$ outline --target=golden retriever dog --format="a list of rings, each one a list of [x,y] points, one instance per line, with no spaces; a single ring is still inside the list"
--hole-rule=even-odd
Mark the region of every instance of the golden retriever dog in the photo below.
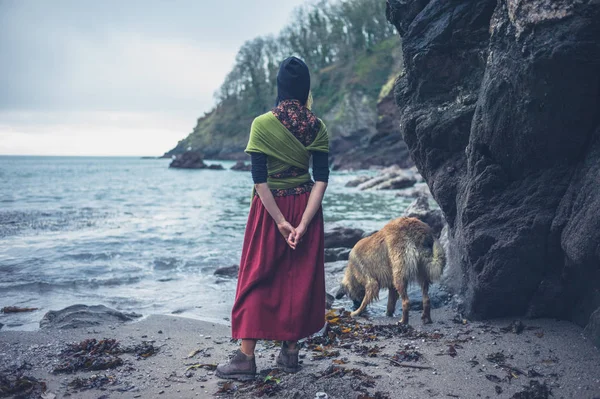
[[[421,286],[423,295],[423,305],[422,322],[426,324],[431,323],[430,310],[430,300],[428,294],[429,285],[441,277],[446,261],[444,250],[434,236],[431,229],[428,225],[416,218],[401,217],[391,221],[382,229],[376,233],[359,241],[351,251],[343,280],[336,296],[337,300],[347,295],[358,308],[350,314],[354,317],[360,315],[371,302],[378,299],[380,289],[385,288],[389,289],[387,316],[393,316],[399,295],[402,299],[402,316],[401,323],[407,324],[409,316],[409,301],[407,289],[409,282],[416,282]]]

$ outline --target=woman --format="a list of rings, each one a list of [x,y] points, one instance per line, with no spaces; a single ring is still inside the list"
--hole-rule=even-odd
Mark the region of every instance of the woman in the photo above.
[[[236,296],[232,312],[232,338],[243,340],[240,347],[229,362],[218,366],[216,373],[219,377],[245,380],[254,379],[256,372],[254,352],[257,339],[282,340],[282,347],[276,364],[286,372],[299,371],[297,340],[317,332],[324,324],[325,300],[324,265],[324,236],[321,204],[328,180],[328,134],[324,123],[310,111],[310,75],[307,65],[295,56],[282,61],[277,77],[278,93],[276,108],[256,118],[253,123],[246,152],[251,155],[254,186],[252,202],[244,240]],[[311,154],[313,159],[313,182],[308,171]]]

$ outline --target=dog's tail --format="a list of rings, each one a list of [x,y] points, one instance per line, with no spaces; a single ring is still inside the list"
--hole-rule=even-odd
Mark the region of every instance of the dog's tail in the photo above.
[[[430,260],[427,265],[427,273],[429,277],[430,281],[435,281],[439,280],[443,272],[446,262],[446,258],[445,253],[443,248],[437,239],[434,239],[433,247],[432,256]]]

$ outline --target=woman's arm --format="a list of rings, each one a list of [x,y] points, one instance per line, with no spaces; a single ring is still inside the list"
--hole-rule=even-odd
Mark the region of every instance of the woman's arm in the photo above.
[[[311,191],[308,202],[300,223],[304,227],[303,231],[305,231],[307,226],[308,226],[317,212],[321,206],[323,197],[327,187],[328,183],[321,181],[317,181]]]
[[[328,153],[316,152],[313,155],[313,176],[316,182],[311,191],[308,202],[300,223],[296,228],[296,232],[292,241],[297,245],[304,234],[315,215],[320,208],[328,183],[329,172],[328,157]]]
[[[280,232],[288,244],[292,249],[296,249],[296,243],[293,239],[296,233],[296,229],[287,221],[278,206],[269,188],[267,183],[260,183],[255,185],[256,191],[265,208],[274,220]]]
[[[256,191],[265,208],[276,223],[279,230],[290,246],[294,249],[296,245],[292,242],[292,238],[295,234],[295,230],[291,224],[287,222],[284,216],[280,210],[267,184],[267,164],[266,155],[261,153],[251,153],[252,169],[252,175]]]

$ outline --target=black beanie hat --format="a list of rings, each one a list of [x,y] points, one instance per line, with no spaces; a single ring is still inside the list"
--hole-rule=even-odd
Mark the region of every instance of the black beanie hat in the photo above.
[[[280,101],[293,99],[298,100],[304,105],[307,101],[310,89],[310,74],[307,65],[300,59],[296,57],[289,57],[282,62],[277,77],[277,99],[276,104],[279,104]]]

